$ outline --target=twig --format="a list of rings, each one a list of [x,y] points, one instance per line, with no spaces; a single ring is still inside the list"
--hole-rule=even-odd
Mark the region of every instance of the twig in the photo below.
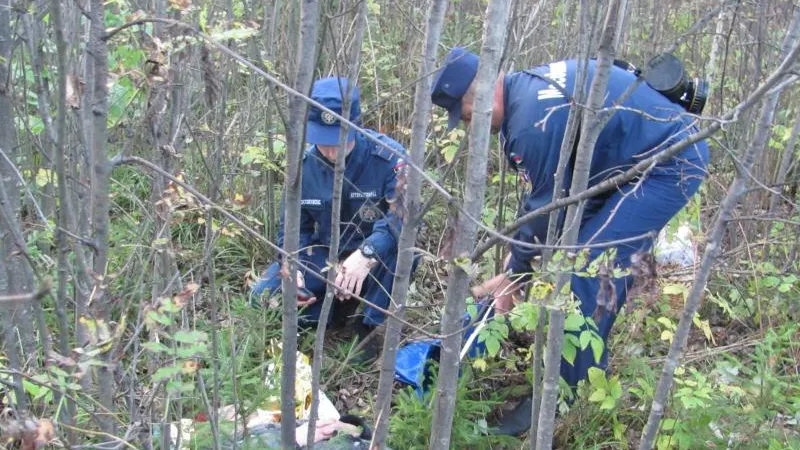
[[[47,229],[52,230],[52,227],[51,227],[35,197],[29,188],[29,184],[23,177],[14,163],[10,160],[5,151],[0,147],[0,154],[6,162],[11,169],[12,169],[24,188],[26,193],[30,198],[40,219]]]
[[[38,291],[27,294],[23,294],[11,295],[0,296],[0,303],[26,302],[33,301],[39,301],[50,293],[51,289],[51,284],[49,279],[45,279],[42,286]]]

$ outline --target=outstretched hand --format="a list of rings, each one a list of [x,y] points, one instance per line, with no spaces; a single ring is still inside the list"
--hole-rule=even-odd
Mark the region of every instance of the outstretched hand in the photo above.
[[[522,300],[520,293],[520,284],[511,280],[506,274],[500,274],[471,289],[474,299],[488,295],[492,295],[496,301],[495,306],[496,313],[501,314],[507,313],[513,308],[515,303]]]
[[[335,282],[337,289],[337,297],[341,300],[349,299],[353,295],[360,295],[363,283],[373,266],[377,263],[374,259],[368,258],[359,250],[356,250],[343,262],[339,268]]]

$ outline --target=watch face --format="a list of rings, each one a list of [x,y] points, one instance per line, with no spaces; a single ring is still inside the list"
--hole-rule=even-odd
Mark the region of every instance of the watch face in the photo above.
[[[364,244],[361,249],[362,253],[366,256],[368,257],[372,257],[375,255],[375,251],[373,246],[369,244]]]

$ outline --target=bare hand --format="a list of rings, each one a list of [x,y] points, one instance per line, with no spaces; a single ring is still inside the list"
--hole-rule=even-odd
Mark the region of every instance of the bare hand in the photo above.
[[[471,289],[474,298],[483,297],[491,294],[495,299],[495,313],[502,314],[509,312],[513,307],[515,303],[520,301],[519,290],[519,285],[515,283],[504,274],[500,274]]]
[[[301,298],[298,294],[297,303],[298,307],[304,307],[313,304],[318,300],[313,296],[301,301]],[[298,292],[305,287],[304,277],[301,271],[297,270],[297,286]]]
[[[343,262],[339,268],[335,282],[337,289],[337,297],[342,300],[348,299],[353,295],[360,295],[363,283],[375,262],[374,260],[366,257],[360,250],[356,250]]]

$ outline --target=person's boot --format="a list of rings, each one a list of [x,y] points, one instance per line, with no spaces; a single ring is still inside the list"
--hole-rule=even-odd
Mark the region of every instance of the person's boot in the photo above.
[[[369,363],[375,360],[379,355],[382,342],[377,333],[372,333],[377,328],[360,322],[356,324],[357,346],[364,342],[366,338],[370,339],[362,345],[357,354],[351,360],[356,363]]]
[[[518,436],[530,430],[531,424],[532,404],[532,400],[531,396],[526,396],[514,409],[506,413],[499,419],[498,423],[492,426],[491,434],[501,435]]]

